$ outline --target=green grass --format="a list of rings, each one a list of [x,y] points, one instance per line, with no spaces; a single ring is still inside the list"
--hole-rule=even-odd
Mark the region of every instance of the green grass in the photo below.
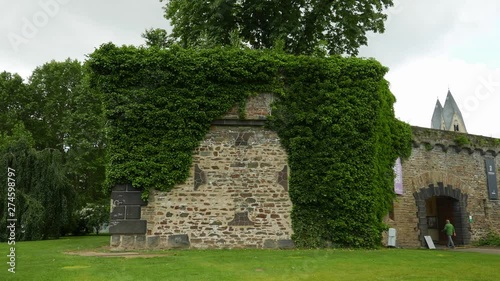
[[[105,251],[102,247],[108,245],[109,237],[103,236],[92,236],[88,237],[73,237],[50,241],[20,242],[16,244],[17,265],[15,274],[9,273],[7,264],[8,244],[0,243],[0,253],[2,257],[0,265],[0,280],[130,280],[198,280],[202,281],[245,280],[286,280],[420,280],[500,280],[500,255],[496,255],[453,251],[396,249],[366,250],[226,250],[177,250],[146,252],[161,254],[165,256],[150,258],[92,257],[74,256],[63,253],[68,251],[85,250]]]

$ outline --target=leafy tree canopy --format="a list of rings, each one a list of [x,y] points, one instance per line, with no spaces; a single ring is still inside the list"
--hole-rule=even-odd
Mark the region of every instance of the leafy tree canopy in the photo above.
[[[342,54],[357,55],[359,47],[367,44],[366,32],[384,32],[384,22],[387,16],[382,11],[393,5],[393,0],[350,0],[346,1],[306,0],[275,0],[271,1],[253,0],[217,0],[213,1],[195,0],[159,0],[166,3],[164,7],[165,12],[164,16],[171,21],[173,28],[172,37],[178,40],[182,46],[197,46],[207,41],[222,46],[231,45],[231,32],[237,32],[242,41],[255,49],[270,48],[280,41],[284,41],[284,50],[289,53],[296,54],[313,54],[318,49],[322,49],[331,54]]]
[[[168,47],[173,44],[172,40],[168,35],[167,31],[163,29],[157,28],[150,28],[152,29],[147,29],[141,36],[145,39],[146,43],[146,46],[151,47],[155,47],[164,48]]]
[[[65,213],[65,218],[55,229],[62,234],[71,230],[72,219],[72,209],[90,202],[98,202],[107,197],[102,188],[105,175],[105,147],[104,120],[100,93],[89,89],[85,69],[79,61],[69,59],[61,62],[52,61],[36,68],[25,82],[19,75],[6,72],[0,73],[0,159],[11,159],[13,168],[21,172],[19,179],[19,192],[24,195],[19,197],[20,210],[24,203],[31,213],[40,217],[40,223],[45,224],[41,216],[54,217],[54,213]],[[39,182],[47,195],[56,187],[67,193],[63,196],[54,190],[54,200],[66,200],[72,207],[65,210],[65,205],[48,204],[35,192],[41,192],[34,187]],[[22,239],[39,239],[43,237],[54,236],[54,232],[48,233],[32,224],[39,221],[34,217],[30,217],[34,219],[25,220],[33,230],[32,235]],[[57,186],[38,177],[51,177],[57,174]],[[25,171],[25,169],[35,169],[33,162],[40,166],[37,171]],[[9,148],[9,155],[1,155]],[[22,142],[16,141],[23,135]],[[50,167],[55,170],[45,170]]]

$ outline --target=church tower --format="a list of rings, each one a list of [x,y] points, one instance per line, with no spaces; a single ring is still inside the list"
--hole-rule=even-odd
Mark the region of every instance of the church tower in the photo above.
[[[460,132],[467,133],[464,121],[461,113],[449,89],[448,91],[444,105],[443,107],[438,99],[436,103],[434,111],[431,122],[431,128],[436,129],[452,131],[456,131]]]

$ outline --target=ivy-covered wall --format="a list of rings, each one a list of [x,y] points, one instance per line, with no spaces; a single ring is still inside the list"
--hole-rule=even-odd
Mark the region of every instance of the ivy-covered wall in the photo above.
[[[408,157],[411,152],[411,131],[409,126],[395,119],[393,109],[394,97],[389,91],[387,82],[383,77],[387,70],[376,61],[353,58],[347,59],[336,58],[322,59],[301,58],[290,64],[284,74],[284,83],[285,93],[277,104],[271,119],[271,126],[277,131],[288,154],[291,172],[290,185],[290,197],[293,204],[292,218],[294,234],[293,239],[298,246],[307,247],[373,247],[379,244],[381,240],[380,234],[385,228],[382,219],[388,212],[394,198],[393,165],[398,156]]]
[[[140,48],[105,44],[90,55],[87,65],[91,71],[91,84],[103,92],[110,140],[108,148],[110,162],[107,173],[109,185],[131,182],[134,187],[144,189],[146,196],[150,188],[167,191],[188,178],[192,159],[192,152],[207,133],[211,122],[225,113],[236,104],[242,105],[249,96],[258,93],[273,93],[277,97],[269,127],[277,132],[288,155],[291,172],[289,191],[293,205],[292,220],[295,244],[302,247],[342,246],[347,247],[373,247],[379,244],[384,226],[381,219],[387,214],[394,196],[392,166],[397,156],[409,156],[411,148],[411,132],[409,126],[395,119],[393,109],[394,98],[383,77],[387,69],[374,60],[334,57],[324,58],[288,55],[275,52],[219,48],[205,50]]]

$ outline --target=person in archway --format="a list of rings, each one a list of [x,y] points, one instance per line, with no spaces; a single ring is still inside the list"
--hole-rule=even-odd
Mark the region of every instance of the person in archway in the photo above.
[[[454,226],[449,222],[451,221],[447,219],[443,230],[446,234],[448,238],[448,242],[447,246],[450,248],[455,248],[455,246],[453,241],[452,236],[456,236],[455,230]]]

